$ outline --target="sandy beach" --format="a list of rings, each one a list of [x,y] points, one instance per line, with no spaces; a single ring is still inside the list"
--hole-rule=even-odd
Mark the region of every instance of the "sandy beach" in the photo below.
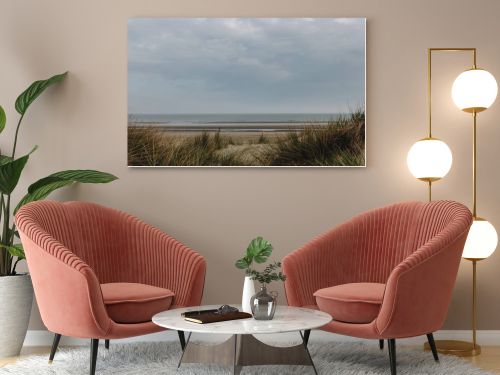
[[[281,136],[291,131],[296,131],[298,132],[303,130],[303,125],[299,127],[297,126],[293,128],[283,126],[273,130],[266,129],[264,130],[257,126],[257,124],[252,128],[231,127],[231,126],[222,128],[213,126],[203,127],[192,127],[188,128],[181,126],[173,126],[162,124],[153,125],[142,123],[129,123],[129,129],[149,131],[158,131],[173,138],[191,138],[199,136],[204,133],[212,134],[219,133],[225,136],[230,136],[236,143],[241,145],[246,144],[255,144],[264,137],[269,141],[273,140],[277,137]]]
[[[149,122],[129,122],[127,126],[137,128],[154,128],[161,131],[170,132],[217,132],[219,131],[224,133],[228,132],[233,133],[237,133],[241,132],[250,133],[254,132],[261,133],[286,132],[291,130],[302,131],[307,125],[324,126],[329,124],[326,122],[316,122],[308,124],[303,123],[277,122],[263,122],[213,123],[201,123],[194,125],[177,124],[173,123]]]

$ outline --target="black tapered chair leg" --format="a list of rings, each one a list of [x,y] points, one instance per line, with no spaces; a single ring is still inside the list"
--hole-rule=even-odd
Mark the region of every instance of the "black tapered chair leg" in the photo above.
[[[61,335],[56,333],[54,336],[53,343],[51,349],[51,351],[49,357],[49,364],[52,363],[56,352],[60,341]]]
[[[380,350],[383,350],[384,346],[384,340],[379,340],[379,346]]]
[[[391,375],[395,375],[397,374],[396,367],[396,350],[395,339],[389,339],[388,342],[389,355],[390,359],[390,363]]]
[[[311,331],[310,329],[304,331],[303,341],[306,347],[308,344],[308,343]]]
[[[428,333],[427,336],[428,342],[430,347],[435,361],[438,362],[439,360],[439,358],[435,342],[432,333]]]
[[[90,367],[90,371],[89,374],[91,375],[95,375],[96,365],[97,355],[98,351],[99,339],[91,339]]]
[[[109,350],[110,342],[109,338],[108,340],[107,338],[105,341],[105,349]]]
[[[184,350],[186,345],[184,331],[181,331],[179,330],[177,331],[181,347],[182,350]]]

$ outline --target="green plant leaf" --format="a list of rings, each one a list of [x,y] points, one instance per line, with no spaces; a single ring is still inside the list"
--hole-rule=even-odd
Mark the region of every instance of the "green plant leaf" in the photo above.
[[[247,257],[253,260],[258,263],[264,263],[271,254],[273,249],[273,247],[270,242],[266,240],[261,237],[257,237],[251,241],[247,249]]]
[[[235,262],[235,266],[240,269],[247,269],[250,265],[246,259],[245,258],[241,258],[243,259],[240,259]]]
[[[6,115],[4,110],[1,105],[0,108],[0,133],[4,130],[6,123]]]
[[[109,183],[119,178],[109,173],[99,171],[95,170],[68,170],[57,172],[49,176],[58,177],[64,179],[70,179],[76,182],[85,183]]]
[[[4,155],[0,155],[0,165],[6,164],[7,163],[13,160],[11,157]]]
[[[52,76],[51,78],[44,80],[35,81],[22,93],[19,96],[16,100],[15,105],[16,110],[19,114],[24,115],[29,106],[35,101],[37,97],[43,93],[48,87],[65,79],[67,72],[61,74]]]
[[[8,239],[13,239],[14,237],[15,236],[20,239],[19,234],[17,230],[12,230],[10,227],[8,230],[8,237],[9,235]]]
[[[20,201],[14,211],[15,215],[19,209],[24,205],[31,202],[45,199],[49,195],[54,191],[63,187],[68,186],[74,183],[73,181],[69,180],[60,180],[41,186],[39,189],[35,190],[31,193],[27,193]]]
[[[6,194],[10,194],[16,187],[22,172],[28,160],[31,153],[36,150],[36,146],[30,153],[19,158],[14,160],[7,160],[5,156],[2,159],[0,166],[0,192]]]
[[[269,255],[258,255],[254,257],[254,261],[257,263],[263,263],[267,261]]]
[[[67,170],[54,173],[46,177],[41,179],[30,185],[28,189],[28,193],[32,193],[42,187],[48,185],[61,181],[67,181],[85,183],[108,183],[113,181],[117,179],[117,177],[111,174],[94,170]]]
[[[118,178],[111,174],[93,170],[69,170],[65,171],[57,172],[39,180],[29,186],[27,194],[23,197],[14,210],[14,215],[19,209],[19,208],[28,203],[44,199],[52,192],[63,187],[68,186],[76,182],[85,183],[107,183],[115,180]]]
[[[10,245],[12,246],[0,244],[0,247],[7,249],[8,252],[13,256],[15,256],[19,258],[20,259],[25,259],[25,255],[24,250],[22,244],[18,244]]]

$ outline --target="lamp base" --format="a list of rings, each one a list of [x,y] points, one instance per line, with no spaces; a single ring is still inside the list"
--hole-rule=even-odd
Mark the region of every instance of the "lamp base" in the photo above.
[[[472,343],[463,341],[451,340],[436,340],[435,342],[438,353],[448,355],[452,355],[462,357],[470,357],[479,355],[481,352],[481,347]],[[429,351],[431,350],[429,344],[425,342],[424,346],[424,350]]]

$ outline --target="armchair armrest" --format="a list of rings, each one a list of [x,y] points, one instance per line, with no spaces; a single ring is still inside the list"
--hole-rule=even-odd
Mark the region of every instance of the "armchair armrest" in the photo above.
[[[105,309],[99,282],[90,267],[61,244],[39,230],[32,227],[23,229],[31,232],[28,236],[23,230],[19,230],[20,236],[25,249],[28,265],[33,282],[36,286],[35,291],[36,298],[43,321],[50,331],[64,335],[83,338],[94,338],[104,336],[110,328],[112,323]]]
[[[381,336],[393,338],[417,336],[430,333],[440,329],[446,317],[461,258],[462,253],[469,229],[468,225],[461,234],[450,241],[446,233],[442,233],[421,247],[397,266],[389,276],[381,309],[376,321],[376,327]]]

